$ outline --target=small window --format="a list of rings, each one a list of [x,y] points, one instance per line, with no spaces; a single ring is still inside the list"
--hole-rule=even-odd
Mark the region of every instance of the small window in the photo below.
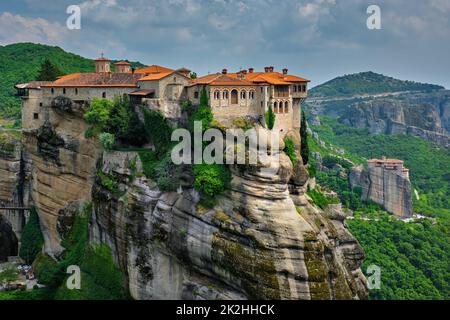
[[[39,119],[39,114],[37,113],[33,113],[33,117],[35,120]]]
[[[66,88],[63,88],[63,94],[66,94]]]
[[[297,93],[297,86],[294,86],[293,88],[295,93],[296,91]]]
[[[102,98],[106,98],[106,92],[103,92],[102,94]]]
[[[79,89],[75,88],[75,95],[78,95],[78,90]]]
[[[177,78],[175,76],[173,79],[174,83],[178,82],[177,81]]]
[[[42,101],[41,103],[40,101],[39,106],[42,107],[43,105]]]
[[[200,92],[196,91],[194,93],[194,98],[197,99],[198,99],[199,95],[199,93]]]
[[[51,94],[54,94],[54,88],[51,88]]]

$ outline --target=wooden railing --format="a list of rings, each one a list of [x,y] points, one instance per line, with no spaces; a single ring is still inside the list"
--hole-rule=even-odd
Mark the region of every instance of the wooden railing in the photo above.
[[[280,98],[289,97],[289,92],[279,92],[275,91],[273,96],[276,98]]]

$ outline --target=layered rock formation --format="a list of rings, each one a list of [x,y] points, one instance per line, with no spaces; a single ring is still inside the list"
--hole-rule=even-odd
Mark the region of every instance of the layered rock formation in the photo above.
[[[405,101],[392,99],[378,99],[365,102],[358,103],[351,105],[345,113],[340,117],[340,121],[347,125],[359,128],[368,128],[372,134],[409,134],[420,137],[426,140],[443,145],[447,147],[450,145],[450,136],[441,119],[440,110],[433,105],[428,103],[413,103],[409,101]],[[442,111],[445,113],[450,113],[450,102]]]
[[[7,260],[9,256],[17,255],[18,249],[18,241],[16,236],[9,222],[0,214],[0,262],[8,261]]]
[[[271,160],[258,166],[233,168],[232,191],[219,198],[216,208],[206,209],[199,205],[199,195],[192,187],[192,177],[187,172],[179,192],[161,192],[154,182],[144,177],[138,154],[131,152],[102,153],[102,149],[95,139],[86,139],[84,134],[88,127],[82,118],[83,108],[64,101],[55,101],[49,108],[41,107],[43,122],[39,128],[25,131],[23,142],[32,162],[32,198],[38,212],[44,236],[46,253],[57,258],[63,251],[60,241],[68,231],[80,207],[91,200],[93,204],[90,226],[90,242],[105,243],[112,248],[114,258],[126,276],[132,298],[139,299],[354,299],[367,298],[367,290],[360,266],[364,257],[362,249],[345,228],[341,216],[325,213],[311,205],[304,193],[307,173],[300,160],[294,167],[288,157],[280,150],[275,151],[281,161]],[[111,191],[103,186],[98,169],[117,180],[118,188]],[[293,140],[299,145],[298,133],[291,133]]]
[[[22,148],[20,132],[11,130],[0,131],[0,207],[28,207],[30,203],[30,170],[31,164],[27,155]],[[6,222],[10,224],[16,236],[20,239],[22,229],[26,222],[28,216],[27,212],[16,210],[0,210],[0,215],[4,216]]]
[[[33,164],[32,175],[32,194],[33,202],[38,212],[45,242],[45,250],[47,254],[56,257],[63,251],[60,241],[61,239],[57,231],[58,216],[74,203],[81,203],[90,199],[91,189],[95,175],[96,163],[101,153],[101,148],[96,139],[85,139],[85,132],[89,127],[82,117],[84,107],[59,99],[54,99],[51,107],[41,108],[44,121],[42,126],[37,129],[23,131],[23,136],[24,147],[28,153]]]
[[[412,200],[411,185],[408,174],[402,170],[403,166],[399,169],[390,165],[386,166],[382,161],[380,165],[369,165],[368,171],[362,166],[353,167],[349,175],[349,180],[352,187],[362,187],[362,199],[366,201],[370,200],[382,206],[388,211],[401,218],[407,218],[411,217],[413,213],[412,208]]]
[[[136,299],[350,299],[367,297],[365,279],[359,268],[364,257],[363,250],[343,226],[342,217],[328,212],[329,216],[310,204],[299,188],[305,174],[294,169],[291,162],[284,153],[280,153],[280,162],[273,159],[264,165],[244,168],[240,167],[233,168],[232,190],[218,200],[218,205],[209,210],[198,205],[199,197],[196,191],[186,186],[177,193],[162,193],[153,182],[143,177],[133,178],[131,167],[140,168],[138,156],[131,154],[107,153],[103,159],[103,170],[120,181],[120,192],[114,193],[103,188],[99,182],[94,185],[93,196],[94,211],[92,217],[91,238],[94,243],[102,242],[110,245],[121,268],[127,276],[131,295]],[[293,189],[298,191],[293,195],[297,208],[289,192],[289,183]],[[136,162],[136,166],[129,165]]]

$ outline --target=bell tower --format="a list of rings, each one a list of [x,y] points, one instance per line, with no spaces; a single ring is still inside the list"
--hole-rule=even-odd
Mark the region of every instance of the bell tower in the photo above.
[[[100,59],[98,57],[95,61],[95,68],[97,73],[108,72],[110,72],[110,59],[104,57],[102,52]]]

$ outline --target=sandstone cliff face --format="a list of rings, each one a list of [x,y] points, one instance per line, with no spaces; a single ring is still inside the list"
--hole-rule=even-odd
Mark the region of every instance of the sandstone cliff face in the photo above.
[[[22,147],[20,134],[18,131],[6,130],[0,132],[0,207],[28,207],[30,204],[30,169],[31,165],[28,156],[24,151]],[[4,216],[6,222],[10,224],[16,236],[20,239],[22,229],[28,217],[28,213],[23,211],[7,210],[0,210],[0,215]]]
[[[10,223],[0,214],[0,262],[8,261],[7,260],[8,257],[17,254],[18,246],[18,241],[15,235]]]
[[[340,121],[345,124],[359,128],[368,128],[372,134],[409,134],[421,137],[429,141],[441,144],[445,146],[450,146],[450,138],[442,123],[439,110],[431,104],[418,104],[390,99],[380,99],[367,102],[358,103],[351,106],[347,112],[341,116]]]
[[[59,108],[58,103],[53,103],[53,107],[41,108],[42,114],[40,115],[45,121],[39,129],[33,130],[27,130],[23,132],[23,138],[24,148],[30,156],[32,163],[32,194],[33,202],[38,212],[44,236],[46,253],[52,256],[58,256],[63,250],[60,244],[60,237],[57,231],[58,216],[74,203],[86,201],[90,199],[92,185],[95,174],[96,163],[101,153],[101,147],[95,139],[85,139],[84,134],[88,127],[82,117],[82,106],[64,103],[64,108]]]
[[[369,168],[368,172],[361,166],[353,168],[348,176],[352,187],[358,186],[362,188],[362,200],[370,200],[384,207],[387,211],[392,213],[401,218],[407,218],[411,217],[413,213],[412,208],[411,184],[408,178],[403,177],[396,172],[391,170],[385,170],[382,168]]]
[[[136,160],[138,171],[140,166],[138,157],[134,154],[106,153],[103,158],[103,170],[112,174],[121,182],[119,192],[115,194],[101,187],[100,183],[95,184],[93,190],[93,213],[91,227],[91,238],[94,243],[102,242],[110,245],[121,268],[127,276],[131,295],[136,299],[340,299],[367,298],[367,292],[364,277],[359,269],[364,257],[362,249],[344,227],[341,217],[329,213],[329,216],[310,204],[299,189],[303,174],[295,175],[291,162],[284,153],[280,153],[280,163],[274,161],[254,167],[233,169],[232,191],[220,198],[216,207],[212,209],[205,209],[198,205],[199,197],[196,191],[187,187],[177,193],[162,193],[153,182],[143,177],[134,177],[129,165]],[[298,212],[288,190],[291,181],[291,189],[298,190],[293,196],[299,208]],[[274,171],[263,170],[269,167],[279,169]]]

